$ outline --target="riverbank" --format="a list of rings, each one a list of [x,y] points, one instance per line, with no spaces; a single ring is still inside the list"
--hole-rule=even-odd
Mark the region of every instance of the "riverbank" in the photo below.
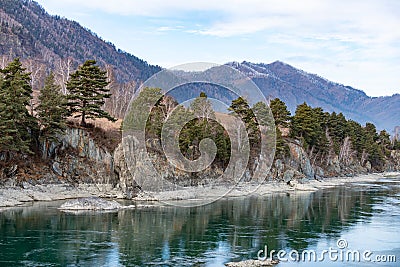
[[[155,200],[160,201],[198,200],[210,200],[222,198],[250,196],[255,195],[262,196],[262,195],[278,193],[305,192],[311,192],[326,188],[338,186],[346,184],[366,182],[375,182],[385,177],[400,176],[400,172],[386,172],[382,173],[374,173],[349,177],[335,177],[325,178],[321,180],[311,180],[293,181],[289,184],[282,182],[266,182],[262,184],[244,183],[229,187],[221,185],[193,187],[182,190],[167,191],[161,192],[145,192],[139,195],[135,200],[144,201],[151,201]]]
[[[245,183],[230,187],[221,185],[209,186],[192,187],[181,190],[158,192],[142,192],[132,200],[136,201],[164,201],[199,200],[205,203],[225,197],[242,197],[256,195],[260,196],[268,194],[281,193],[304,192],[311,192],[326,188],[347,184],[365,182],[375,182],[382,178],[394,176],[400,176],[400,172],[387,172],[385,173],[378,173],[348,177],[338,177],[326,178],[322,180],[305,180],[288,184],[281,182],[267,182],[260,184]],[[69,184],[63,184],[31,185],[26,183],[21,187],[6,187],[0,188],[0,208],[10,207],[22,205],[29,202],[38,201],[53,201],[95,196],[103,198],[123,199],[123,193],[118,189],[106,184],[81,184],[76,187]]]
[[[124,195],[120,190],[113,188],[108,184],[82,184],[75,186],[66,183],[60,184],[51,184],[31,185],[25,182],[22,187],[6,187],[0,188],[0,208],[18,206],[29,202],[38,201],[47,201],[64,200],[85,197],[97,196],[103,198],[111,198],[122,199]]]

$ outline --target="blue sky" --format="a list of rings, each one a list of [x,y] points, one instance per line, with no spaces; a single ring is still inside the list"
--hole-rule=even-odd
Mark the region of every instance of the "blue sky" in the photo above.
[[[400,1],[396,0],[224,0],[204,0],[200,1],[180,0],[114,0],[110,1],[88,0],[36,0],[51,14],[55,14],[77,21],[97,34],[105,40],[113,43],[119,48],[135,55],[153,64],[169,67],[190,62],[201,62],[224,63],[232,61],[250,61],[256,63],[268,63],[279,60],[309,72],[317,74],[331,80],[363,90],[370,96],[380,96],[400,93]]]

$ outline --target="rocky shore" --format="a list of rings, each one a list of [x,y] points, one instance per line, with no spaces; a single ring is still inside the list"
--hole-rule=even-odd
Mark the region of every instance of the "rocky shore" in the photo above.
[[[0,188],[0,207],[9,207],[21,205],[28,202],[37,201],[47,201],[62,200],[86,197],[91,197],[95,196],[105,198],[115,198],[119,199],[124,197],[122,191],[111,187],[110,185],[88,184],[81,184],[76,187],[68,184],[55,184],[31,185],[25,182],[22,187],[6,187]]]
[[[184,189],[159,192],[145,192],[140,195],[138,200],[161,201],[199,200],[209,200],[218,199],[224,197],[235,197],[258,196],[277,193],[291,193],[312,192],[323,189],[347,184],[351,184],[367,182],[375,182],[386,177],[400,176],[400,172],[386,172],[384,173],[377,173],[362,175],[351,177],[337,177],[325,178],[321,180],[303,180],[293,181],[288,184],[284,182],[279,182],[273,181],[260,184],[250,183],[244,183],[229,187],[223,185],[207,186],[189,187]]]
[[[365,182],[375,182],[383,178],[389,178],[395,176],[400,176],[400,172],[388,172],[382,173],[354,176],[355,177],[340,177],[326,178],[322,180],[306,180],[293,182],[289,184],[282,182],[266,182],[262,184],[246,183],[240,184],[231,188],[223,185],[189,187],[181,190],[177,190],[160,192],[141,192],[132,200],[137,202],[150,201],[162,202],[179,201],[202,200],[206,203],[224,197],[237,197],[260,196],[268,194],[281,193],[300,193],[311,192],[326,188],[338,186],[346,184],[353,184]],[[59,184],[37,185],[33,186],[25,183],[23,187],[6,187],[0,188],[0,208],[11,207],[26,204],[24,203],[35,201],[47,201],[62,200],[93,197],[98,197],[110,199],[123,199],[124,195],[121,190],[114,188],[110,185],[81,184],[76,187],[66,184]]]

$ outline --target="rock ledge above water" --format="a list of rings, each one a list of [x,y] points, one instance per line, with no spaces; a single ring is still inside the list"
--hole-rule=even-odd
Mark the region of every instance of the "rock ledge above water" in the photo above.
[[[81,198],[75,199],[68,201],[61,205],[59,209],[64,210],[116,210],[121,208],[122,207],[118,202],[105,200],[101,198],[97,197],[89,197],[85,198]]]

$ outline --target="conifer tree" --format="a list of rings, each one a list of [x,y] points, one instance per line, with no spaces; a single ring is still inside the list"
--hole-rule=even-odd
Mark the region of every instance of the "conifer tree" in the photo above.
[[[389,133],[385,130],[381,130],[378,137],[378,142],[384,155],[387,157],[389,157],[390,156],[391,142]]]
[[[17,58],[7,65],[4,69],[0,70],[2,74],[0,89],[0,151],[5,152],[11,157],[16,153],[32,153],[30,147],[32,139],[32,132],[37,126],[35,118],[30,115],[27,109],[28,106],[32,97],[32,89],[30,85],[30,79],[29,75],[22,66],[21,61]]]
[[[306,145],[313,145],[316,135],[315,128],[317,128],[318,121],[316,122],[314,117],[312,108],[305,103],[297,106],[297,108],[291,122],[292,125],[291,132],[292,137],[298,137],[304,139]]]
[[[383,165],[384,154],[378,143],[379,139],[379,137],[376,130],[376,126],[374,124],[370,123],[366,123],[366,126],[364,127],[365,141],[365,148],[366,152],[368,155],[368,159],[371,163],[372,167],[377,167]]]
[[[238,98],[232,101],[231,106],[227,109],[234,112],[235,112],[236,115],[245,123],[247,132],[249,136],[249,140],[258,143],[259,139],[259,132],[256,117],[253,112],[246,100],[242,97],[238,97]]]
[[[360,123],[357,122],[352,120],[348,120],[346,128],[347,128],[347,134],[351,139],[353,147],[357,152],[357,155],[360,160],[361,158],[363,151],[365,151],[365,146],[366,138],[364,133],[363,128]]]
[[[400,140],[395,139],[393,140],[392,149],[395,150],[400,150]]]
[[[340,147],[342,142],[349,133],[348,129],[347,128],[347,121],[345,117],[342,113],[337,114],[333,111],[332,113],[328,119],[328,123],[327,123],[329,130],[330,136],[331,136],[334,143],[334,149],[335,153],[339,153]]]
[[[154,107],[155,103],[160,103],[163,97],[162,91],[160,88],[146,87],[140,91],[138,95],[131,103],[128,114],[125,118],[123,126],[123,130],[127,131],[130,130],[142,130],[146,127],[154,128],[156,127],[148,124],[150,123],[154,123],[150,120],[157,119],[157,121],[161,121],[161,112],[158,111],[159,105]],[[154,117],[151,113],[157,112],[158,117]]]
[[[263,102],[258,102],[253,106],[253,110],[257,117],[258,123],[263,126],[275,127],[275,157],[282,159],[289,154],[289,148],[283,139],[281,131],[279,127],[287,127],[289,123],[288,122],[290,113],[287,109],[285,103],[276,98],[270,102],[270,107],[271,111],[269,110],[267,105]],[[275,125],[273,122],[272,117],[275,119]]]
[[[267,105],[263,102],[257,102],[253,107],[252,109],[256,117],[257,121],[258,124],[264,126],[272,126],[273,124],[272,115]]]
[[[285,128],[289,126],[290,116],[291,115],[285,103],[278,98],[276,98],[270,101],[270,108],[274,118],[276,126]]]
[[[233,111],[237,117],[238,117],[244,122],[246,129],[247,135],[249,142],[249,147],[250,158],[247,165],[247,169],[253,172],[255,164],[255,158],[259,156],[260,152],[261,132],[259,126],[260,125],[253,111],[250,107],[246,99],[242,97],[238,97],[237,99],[233,100],[228,110]],[[247,145],[245,145],[243,137],[238,134],[237,137],[238,143],[242,143],[244,145],[242,149],[247,149]]]
[[[49,73],[51,74],[46,78],[44,86],[40,92],[39,99],[40,103],[36,109],[39,123],[40,127],[40,137],[46,141],[52,140],[56,138],[56,135],[62,133],[65,129],[66,125],[65,121],[67,116],[67,109],[66,111],[67,100],[65,96],[61,93],[61,87],[55,84],[55,81],[53,73]]]
[[[325,136],[326,120],[326,113],[323,112],[322,108],[312,108],[305,103],[297,106],[295,114],[291,120],[291,136],[297,138],[301,138],[304,142],[304,147],[312,152],[318,152],[322,153],[326,152],[327,146],[327,140]]]
[[[69,92],[68,98],[69,102],[68,101],[69,112],[76,118],[81,118],[80,126],[87,127],[86,119],[106,118],[111,121],[117,121],[112,116],[101,108],[105,104],[105,99],[111,96],[107,87],[108,83],[107,79],[106,72],[101,70],[96,64],[96,60],[89,60],[79,67],[77,71],[72,74],[67,84],[67,89]]]

